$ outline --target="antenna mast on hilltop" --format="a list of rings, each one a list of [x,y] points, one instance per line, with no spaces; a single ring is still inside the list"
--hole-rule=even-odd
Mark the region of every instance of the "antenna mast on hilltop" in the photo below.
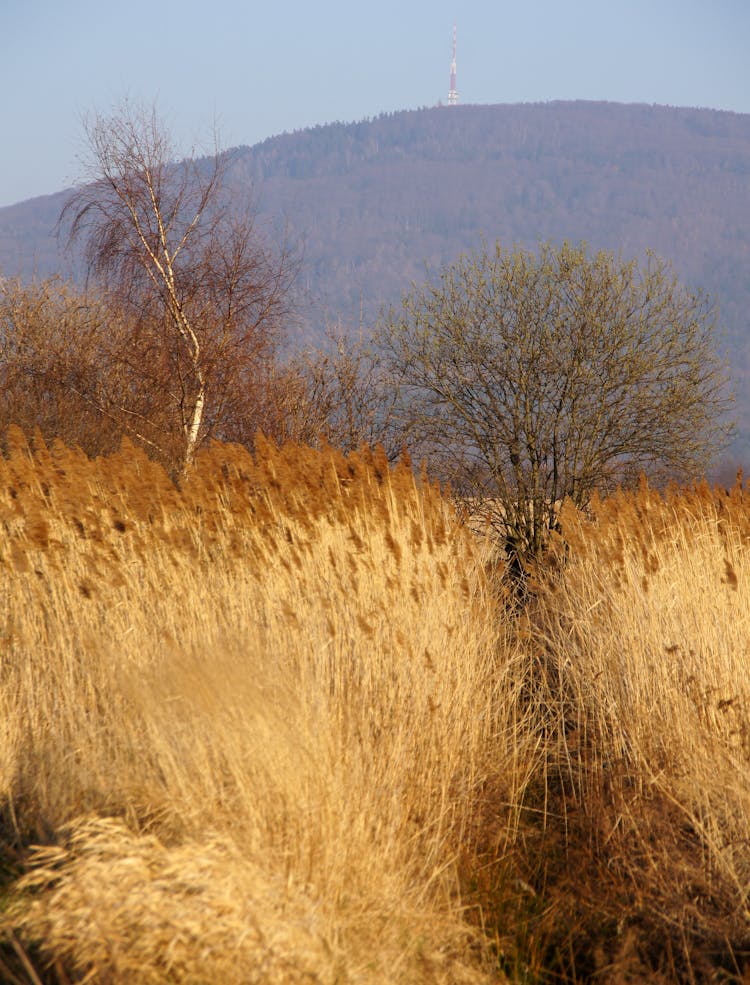
[[[450,83],[448,97],[448,105],[458,105],[458,93],[456,87],[456,44],[457,34],[456,25],[454,25],[453,30],[452,53],[452,58],[450,72]]]

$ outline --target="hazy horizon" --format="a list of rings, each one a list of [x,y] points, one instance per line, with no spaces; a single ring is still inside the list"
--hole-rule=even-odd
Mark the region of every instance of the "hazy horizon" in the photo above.
[[[460,104],[530,103],[582,99],[750,112],[750,71],[747,54],[750,37],[750,7],[741,0],[718,0],[709,8],[698,0],[663,0],[656,6],[644,0],[604,8],[593,0],[576,0],[564,6],[553,0],[513,9],[474,0],[460,4],[419,0],[408,6],[385,0],[375,8],[354,8],[340,0],[326,0],[313,7],[250,10],[238,0],[218,0],[209,21],[197,0],[167,0],[155,8],[146,0],[133,0],[125,12],[87,0],[71,0],[64,7],[50,0],[30,4],[8,0],[0,22],[0,81],[9,96],[3,107],[4,154],[0,163],[0,207],[61,190],[79,179],[83,118],[88,112],[107,111],[125,95],[146,103],[157,101],[185,155],[205,138],[216,121],[223,147],[247,145],[310,126],[369,119],[382,113],[437,105],[447,100],[453,24],[458,28],[457,83]]]

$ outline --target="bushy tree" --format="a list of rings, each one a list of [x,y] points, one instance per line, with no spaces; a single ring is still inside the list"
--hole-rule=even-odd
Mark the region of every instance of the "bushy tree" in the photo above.
[[[38,430],[48,443],[58,438],[71,446],[79,446],[92,456],[113,451],[119,444],[124,433],[137,434],[142,424],[140,420],[122,419],[119,409],[131,384],[112,357],[124,333],[124,327],[116,312],[98,296],[79,292],[57,278],[24,284],[16,280],[0,280],[0,443],[12,423],[18,425],[28,434]]]
[[[542,244],[538,253],[496,246],[462,258],[422,286],[417,286],[384,315],[378,334],[382,355],[400,392],[400,415],[411,424],[412,442],[430,455],[466,502],[486,511],[500,532],[511,555],[518,559],[540,552],[565,496],[584,507],[593,490],[631,483],[644,471],[653,477],[685,477],[702,473],[711,457],[727,440],[727,374],[716,348],[714,312],[707,298],[680,285],[669,264],[648,253],[643,264],[602,251],[590,255],[584,246]]]

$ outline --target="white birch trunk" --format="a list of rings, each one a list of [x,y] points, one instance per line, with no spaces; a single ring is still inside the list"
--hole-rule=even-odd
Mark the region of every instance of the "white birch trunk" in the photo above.
[[[203,418],[205,402],[205,387],[202,383],[200,389],[195,401],[191,420],[186,430],[186,444],[182,470],[183,477],[190,470],[193,464]]]

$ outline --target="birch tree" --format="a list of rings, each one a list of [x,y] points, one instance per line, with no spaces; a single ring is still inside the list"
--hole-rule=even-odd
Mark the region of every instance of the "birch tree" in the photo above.
[[[270,247],[259,235],[252,210],[228,191],[227,180],[230,157],[215,148],[210,158],[178,160],[173,139],[154,109],[144,110],[125,102],[113,116],[94,116],[84,127],[89,154],[83,181],[66,204],[60,219],[71,243],[80,242],[89,274],[127,317],[131,328],[119,354],[162,407],[158,416],[120,408],[129,432],[158,450],[184,475],[190,468],[199,445],[209,437],[222,437],[222,428],[250,380],[256,383],[272,363],[288,306],[295,265],[286,247]]]

